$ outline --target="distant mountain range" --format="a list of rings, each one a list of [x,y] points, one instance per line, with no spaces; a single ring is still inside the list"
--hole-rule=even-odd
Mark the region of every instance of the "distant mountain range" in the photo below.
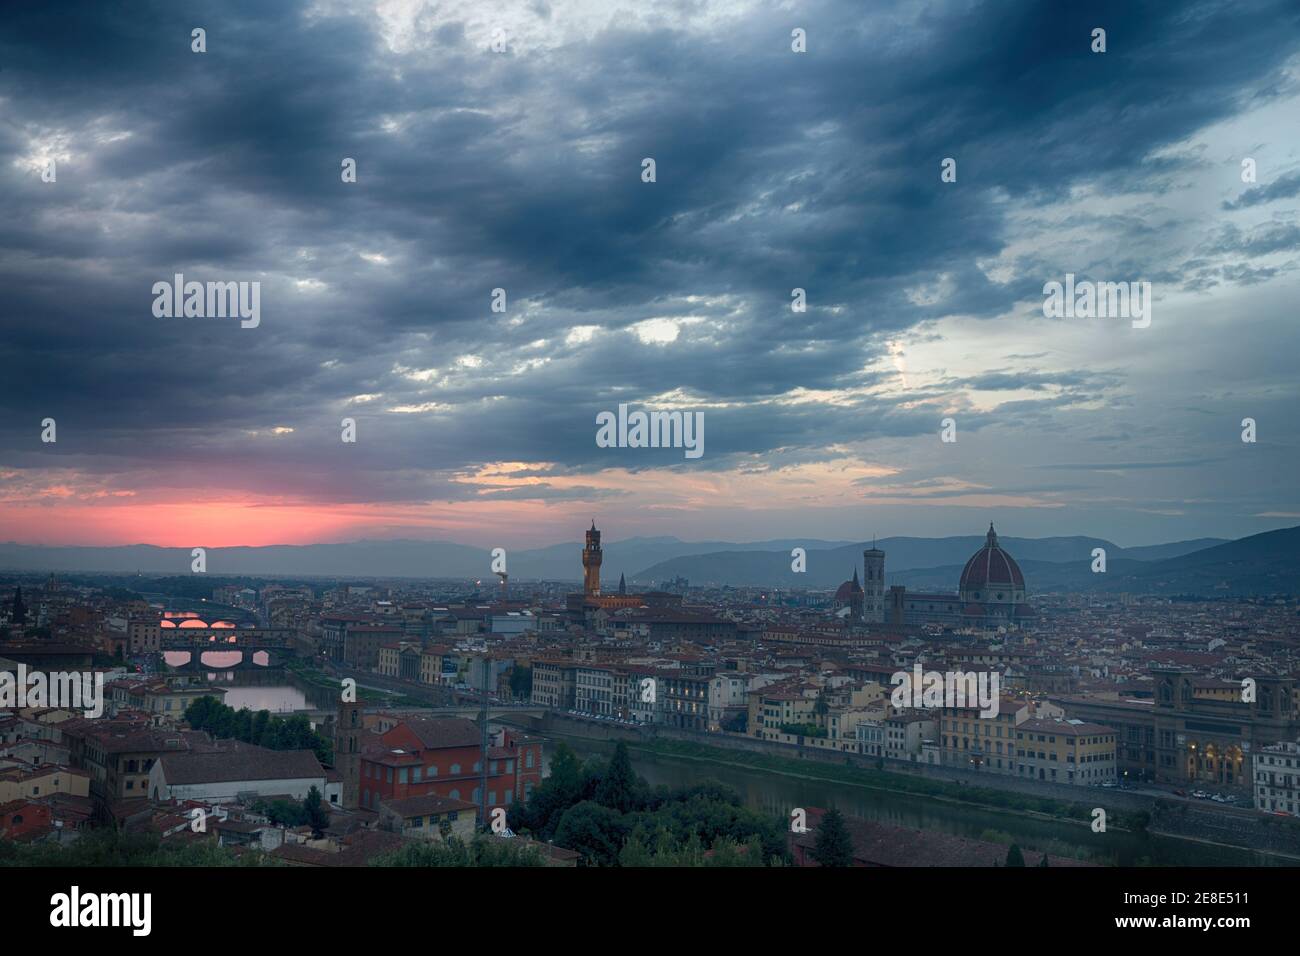
[[[490,548],[478,548],[441,540],[386,539],[329,544],[207,548],[207,573],[223,576],[286,575],[337,577],[492,578]],[[0,542],[0,569],[36,571],[86,571],[115,573],[190,574],[191,549],[136,545],[109,547],[35,546]],[[846,541],[788,541],[781,539],[739,544],[719,541],[685,542],[669,537],[641,537],[603,543],[603,574],[616,582],[621,571],[631,580],[635,570],[686,555],[727,550],[788,552],[795,546],[830,548],[852,545]],[[581,540],[539,549],[507,550],[507,568],[512,580],[581,581]]]
[[[1236,541],[1208,538],[1126,549],[1104,539],[1081,536],[1031,539],[999,536],[999,541],[1019,562],[1031,592],[1054,590],[1213,595],[1300,594],[1300,531],[1299,527],[1253,535]],[[680,576],[696,585],[835,587],[861,568],[861,553],[871,542],[780,539],[739,544],[728,542],[686,542],[670,537],[642,537],[604,543],[603,582],[611,588],[623,572],[631,586],[648,588]],[[215,576],[279,576],[453,578],[491,578],[491,550],[437,540],[392,539],[326,544],[207,549],[207,571]],[[190,574],[190,549],[138,545],[115,547],[49,547],[0,542],[0,570]],[[890,537],[875,542],[886,554],[887,582],[918,590],[955,591],[964,562],[985,542],[983,535],[939,538]],[[580,540],[538,549],[507,551],[511,580],[580,581]],[[807,550],[807,572],[792,573],[790,551],[797,546]],[[1091,572],[1092,550],[1106,549],[1107,573]]]
[[[856,543],[821,549],[813,542],[806,542],[807,566],[805,573],[793,573],[789,549],[761,553],[729,551],[688,555],[661,562],[628,578],[642,585],[681,576],[696,584],[730,584],[736,586],[787,586],[834,587],[851,577],[855,568],[861,570],[863,549],[871,543]],[[886,577],[889,584],[903,584],[911,588],[955,590],[963,565],[985,542],[985,535],[938,538],[892,537],[878,540],[875,545],[886,552]],[[1206,538],[1127,550],[1104,539],[1080,536],[1031,539],[999,536],[999,542],[1018,562],[1025,573],[1038,564],[1069,566],[1083,561],[1090,564],[1093,548],[1106,549],[1109,569],[1129,561],[1143,563],[1180,556],[1223,543],[1223,539]]]

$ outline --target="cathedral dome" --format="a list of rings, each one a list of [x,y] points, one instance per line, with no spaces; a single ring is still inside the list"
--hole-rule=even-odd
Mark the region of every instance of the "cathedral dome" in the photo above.
[[[847,605],[863,594],[862,589],[857,579],[856,572],[853,579],[843,582],[838,588],[834,597],[834,603],[841,605]]]
[[[973,600],[992,600],[1000,603],[1015,600],[1023,600],[1024,580],[1021,570],[1014,559],[999,545],[996,533],[991,524],[984,546],[968,560],[961,575],[959,588],[964,598],[968,592],[978,595]]]

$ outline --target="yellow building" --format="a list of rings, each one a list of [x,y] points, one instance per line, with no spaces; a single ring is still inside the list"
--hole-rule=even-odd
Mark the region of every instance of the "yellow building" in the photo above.
[[[0,804],[20,799],[37,799],[58,793],[81,797],[89,797],[89,776],[86,772],[53,765],[46,765],[36,768],[11,768],[0,771]]]
[[[1001,698],[997,715],[982,717],[979,707],[946,707],[939,709],[938,742],[942,764],[1011,775],[1017,774],[1016,749],[1016,731],[1020,724],[1034,716],[1033,702]]]
[[[1017,775],[1042,781],[1084,786],[1116,781],[1116,733],[1112,728],[1076,720],[1034,718],[1023,722],[1016,728]]]
[[[749,728],[751,735],[763,739],[778,739],[782,733],[781,726],[816,724],[817,688],[811,685],[796,687],[786,685],[767,688],[751,693],[750,698]]]

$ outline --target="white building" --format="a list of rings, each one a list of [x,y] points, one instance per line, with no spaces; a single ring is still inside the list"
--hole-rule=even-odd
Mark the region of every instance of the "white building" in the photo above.
[[[575,669],[575,708],[581,712],[597,715],[612,715],[614,711],[614,673],[611,667],[579,664]]]
[[[1255,809],[1300,815],[1300,742],[1282,742],[1261,748],[1254,758]]]
[[[884,726],[879,720],[860,720],[855,727],[859,753],[867,756],[884,757]]]
[[[236,749],[205,753],[192,752],[165,754],[156,761],[149,773],[148,794],[155,801],[191,799],[214,803],[227,803],[272,796],[284,796],[297,800],[304,800],[314,785],[327,805],[332,803],[330,789],[339,784],[327,785],[326,774],[312,750],[276,751],[244,744]]]
[[[708,730],[719,731],[728,722],[745,715],[748,709],[748,696],[750,692],[771,685],[776,679],[769,675],[737,671],[723,671],[715,674],[709,681]]]
[[[892,759],[920,762],[923,741],[934,738],[937,730],[937,721],[933,713],[924,713],[916,711],[904,711],[890,716],[884,721],[883,728],[884,734],[883,755]]]

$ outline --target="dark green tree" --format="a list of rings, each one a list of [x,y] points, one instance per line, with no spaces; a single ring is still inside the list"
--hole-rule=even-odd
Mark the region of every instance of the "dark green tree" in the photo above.
[[[303,803],[303,807],[307,815],[307,821],[312,828],[312,837],[318,839],[322,837],[325,829],[329,824],[329,813],[324,805],[319,790],[313,785]]]
[[[233,723],[234,731],[234,737],[238,740],[249,742],[253,742],[252,733],[253,716],[250,710],[242,709],[236,712]]]
[[[641,782],[637,777],[632,767],[629,753],[626,743],[620,740],[617,745],[595,794],[595,799],[597,803],[622,813],[630,812],[639,806],[639,793],[642,789]]]
[[[309,823],[309,816],[303,804],[288,800],[275,800],[273,801],[260,801],[253,805],[253,811],[263,814],[276,826],[297,827]]]
[[[814,714],[824,718],[829,712],[829,705],[826,699],[826,688],[823,686],[819,691],[814,706]]]
[[[532,679],[532,669],[516,664],[511,671],[509,683],[512,695],[515,699],[528,701],[531,697]]]
[[[810,855],[821,867],[852,867],[854,858],[853,842],[842,815],[837,809],[832,808],[824,814],[817,828],[814,848]]]
[[[527,804],[516,804],[508,812],[508,823],[515,831],[526,830],[544,839],[551,839],[565,810],[584,799],[587,794],[589,779],[579,758],[565,743],[561,742],[557,746],[550,763],[550,773],[534,791]]]
[[[270,722],[270,714],[268,710],[262,709],[253,715],[251,725],[250,742],[256,744],[261,745]]]
[[[1025,867],[1025,861],[1021,850],[1018,845],[1013,843],[1010,847],[1007,855],[1005,865],[1009,867]]]
[[[378,857],[370,862],[370,866],[414,867],[540,867],[545,865],[545,860],[538,848],[519,841],[480,835],[467,842],[455,837],[443,842],[413,841],[395,852]]]
[[[583,801],[565,811],[555,834],[555,843],[576,851],[580,854],[580,862],[586,866],[617,866],[619,853],[626,837],[626,830],[623,815],[613,809],[591,801]]]

